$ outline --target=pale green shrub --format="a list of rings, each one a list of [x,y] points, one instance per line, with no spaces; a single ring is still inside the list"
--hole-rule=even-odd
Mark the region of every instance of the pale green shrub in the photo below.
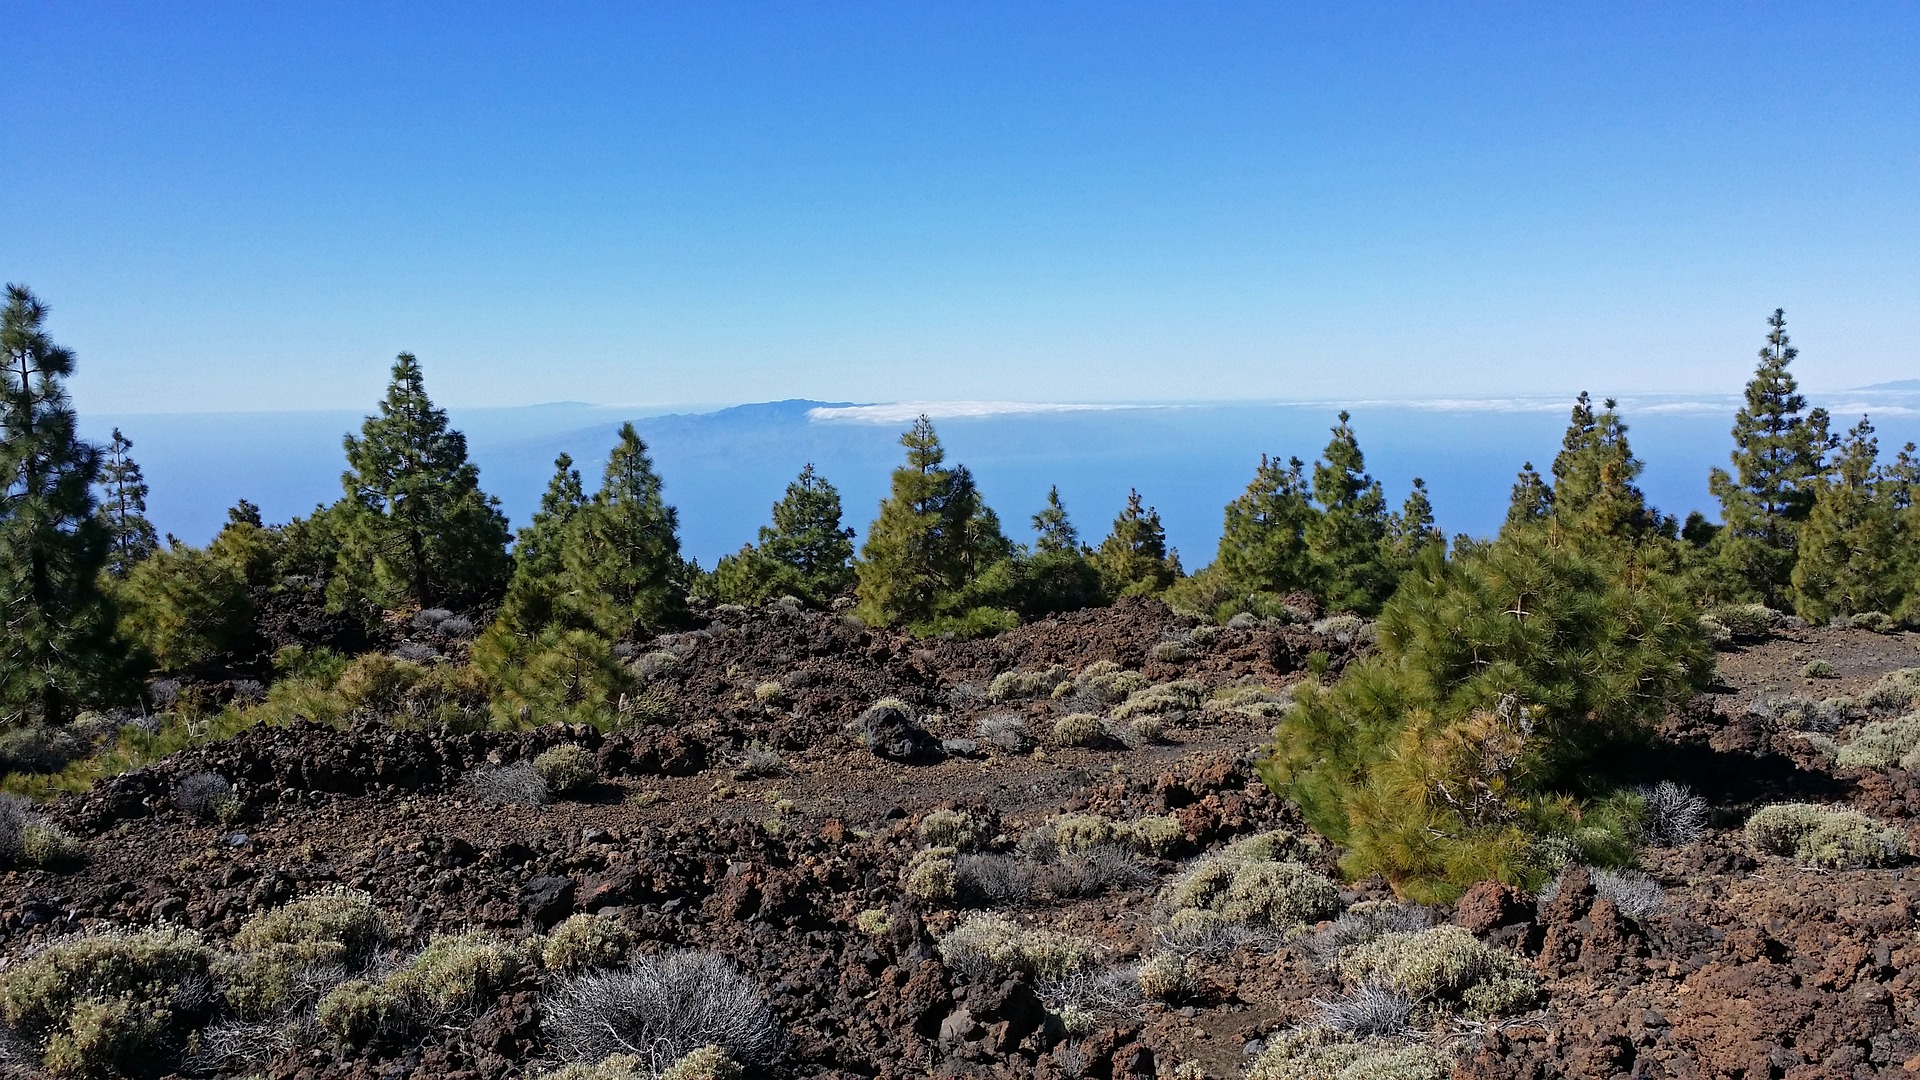
[[[1430,1010],[1486,1018],[1512,1013],[1533,1001],[1538,987],[1524,960],[1510,953],[1487,945],[1459,926],[1443,925],[1419,931],[1388,933],[1343,951],[1336,967],[1351,985],[1391,986],[1426,1004]]]
[[[1867,709],[1877,712],[1886,712],[1906,709],[1920,703],[1920,668],[1906,668],[1889,672],[1881,677],[1860,696],[1860,704]]]
[[[947,847],[963,850],[970,850],[986,839],[980,826],[971,815],[959,810],[938,809],[924,814],[917,827],[917,834],[924,843],[937,847]]]
[[[637,935],[616,919],[604,915],[583,913],[570,916],[553,929],[541,947],[540,955],[543,966],[549,971],[573,973],[590,968],[613,966],[625,960],[637,943]]]
[[[1889,866],[1899,861],[1906,853],[1906,834],[1856,811],[1804,803],[1783,803],[1764,807],[1750,817],[1744,830],[1750,842],[1762,852],[1787,857],[1805,866],[1837,870]]]
[[[362,979],[355,979],[340,984],[323,996],[316,1007],[315,1018],[320,1028],[348,1046],[362,1046],[385,1033],[405,1029],[411,1018],[407,1002],[389,986]]]
[[[1198,682],[1184,679],[1147,686],[1129,695],[1127,699],[1112,711],[1112,718],[1118,721],[1138,716],[1183,712],[1199,708],[1205,699],[1205,688]]]
[[[1072,713],[1058,720],[1052,730],[1052,741],[1058,746],[1087,747],[1097,745],[1106,739],[1106,730],[1099,717],[1088,713]]]
[[[977,980],[1017,973],[1038,979],[1058,978],[1093,967],[1097,950],[1091,941],[1042,929],[1024,927],[1002,916],[981,913],[970,917],[937,940],[937,945],[946,966],[964,977]]]
[[[1175,912],[1198,910],[1215,912],[1228,921],[1252,925],[1288,928],[1332,917],[1344,906],[1336,886],[1327,878],[1299,862],[1274,862],[1216,854],[1199,861],[1164,893],[1167,906]]]
[[[178,1035],[176,996],[195,985],[203,985],[214,956],[197,934],[172,927],[141,931],[119,930],[60,938],[0,973],[0,1017],[43,1052],[49,1073],[62,1077],[114,1076],[147,1066],[169,1054]]]
[[[227,1005],[242,1016],[258,1019],[288,1010],[330,988],[350,971],[364,967],[385,935],[385,925],[367,893],[334,886],[251,918],[233,938],[230,954],[221,958],[216,967]]]
[[[1767,636],[1780,619],[1780,613],[1760,603],[1726,604],[1706,613],[1725,626],[1736,639],[1759,639]]]
[[[721,1047],[709,1045],[695,1050],[682,1057],[660,1074],[659,1080],[740,1080],[745,1071]]]
[[[595,1064],[577,1064],[541,1074],[540,1080],[655,1080],[651,1069],[646,1068],[639,1057],[631,1054],[614,1054]]]
[[[1815,659],[1807,662],[1801,669],[1801,677],[1808,679],[1830,679],[1838,677],[1836,671],[1830,662],[1824,659]]]
[[[592,787],[598,780],[593,755],[584,748],[573,744],[565,744],[550,749],[536,756],[532,763],[535,770],[545,782],[549,791],[556,795],[574,794]]]
[[[1839,747],[1835,757],[1836,766],[1848,768],[1888,768],[1896,766],[1908,769],[1920,768],[1920,713],[1914,713],[1896,720],[1872,722],[1862,726],[1855,736]]]
[[[931,903],[951,902],[956,896],[958,884],[957,869],[958,852],[956,848],[943,846],[924,849],[913,856],[904,872],[904,888],[908,894]]]
[[[1321,1026],[1282,1033],[1269,1039],[1268,1044],[1247,1075],[1246,1080],[1444,1080],[1452,1074],[1457,1052],[1420,1043],[1380,1038],[1356,1039]]]
[[[1068,675],[1064,667],[1056,665],[1046,670],[1038,672],[1013,670],[999,674],[989,683],[988,696],[995,702],[1035,698],[1049,695],[1063,683],[1068,681]]]
[[[480,1008],[523,973],[526,963],[520,952],[508,943],[484,934],[474,933],[462,935],[434,936],[410,964],[387,980],[386,987],[418,1005],[418,1012],[441,1015],[460,1015]]]

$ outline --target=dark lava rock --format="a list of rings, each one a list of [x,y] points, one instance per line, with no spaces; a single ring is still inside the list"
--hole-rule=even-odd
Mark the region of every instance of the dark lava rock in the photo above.
[[[555,925],[573,912],[575,891],[575,882],[566,876],[543,875],[531,879],[522,889],[521,899],[531,918],[544,929]]]
[[[919,725],[911,712],[905,706],[890,702],[882,702],[871,707],[860,717],[859,726],[865,746],[877,756],[896,761],[916,761],[938,756],[941,744]]]

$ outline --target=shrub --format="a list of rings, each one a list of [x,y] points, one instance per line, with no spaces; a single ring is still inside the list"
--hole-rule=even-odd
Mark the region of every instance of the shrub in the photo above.
[[[1153,954],[1139,969],[1137,978],[1140,991],[1146,997],[1158,1001],[1175,1002],[1191,993],[1196,983],[1196,965],[1189,959],[1174,951],[1163,949]]]
[[[349,1046],[363,1046],[379,1037],[406,1028],[410,1018],[407,1002],[389,986],[361,979],[341,983],[321,998],[316,1008],[315,1020],[322,1029]]]
[[[1189,647],[1182,641],[1159,641],[1148,650],[1148,656],[1151,660],[1164,663],[1180,663],[1190,658]]]
[[[1185,909],[1213,911],[1234,922],[1282,928],[1319,921],[1337,914],[1344,904],[1337,890],[1329,879],[1298,862],[1274,862],[1219,855],[1200,860],[1178,881],[1169,887],[1165,899],[1175,912]]]
[[[70,730],[53,728],[41,723],[27,723],[0,731],[0,773],[56,773],[66,766],[84,750]]]
[[[991,700],[998,702],[1036,698],[1049,695],[1068,678],[1066,668],[1057,665],[1040,672],[1013,670],[998,674],[989,684],[988,695]]]
[[[1187,835],[1177,816],[1169,814],[1161,816],[1148,816],[1136,820],[1129,825],[1129,841],[1135,849],[1145,854],[1163,857],[1175,851],[1187,841]]]
[[[689,1052],[661,1073],[659,1080],[740,1080],[744,1075],[744,1071],[738,1063],[719,1046],[708,1045]]]
[[[1111,713],[1114,720],[1125,720],[1136,716],[1155,715],[1187,711],[1200,707],[1206,696],[1203,685],[1190,680],[1178,680],[1171,682],[1151,685],[1133,693]]]
[[[1698,842],[1704,834],[1707,818],[1707,801],[1685,787],[1669,781],[1662,781],[1653,786],[1640,788],[1637,792],[1643,803],[1642,836],[1647,843],[1656,847],[1684,847]]]
[[[1089,713],[1072,713],[1057,720],[1052,730],[1052,740],[1056,745],[1072,747],[1093,747],[1104,741],[1106,737],[1106,730],[1099,717]]]
[[[1836,671],[1830,662],[1824,659],[1814,659],[1803,665],[1800,673],[1803,678],[1810,679],[1830,679],[1838,677]]]
[[[1141,995],[1136,972],[1129,969],[1084,969],[1041,980],[1037,990],[1058,1018],[1062,1031],[1070,1037],[1082,1037],[1102,1028],[1122,1023],[1136,1015]]]
[[[520,976],[525,965],[519,952],[507,943],[482,933],[434,936],[409,965],[388,979],[385,987],[415,1004],[417,1012],[429,1015],[450,1016],[467,1015],[485,1006],[489,1000]]]
[[[173,801],[181,810],[197,818],[225,821],[230,820],[238,812],[239,804],[231,784],[223,777],[211,772],[202,771],[191,774],[180,781],[174,789]]]
[[[1900,860],[1907,853],[1904,833],[1850,809],[1838,809],[1803,803],[1783,803],[1764,807],[1750,817],[1745,828],[1748,839],[1758,849],[1811,867],[1836,870],[1889,866]]]
[[[1597,895],[1612,902],[1621,913],[1635,920],[1643,919],[1665,904],[1664,890],[1646,874],[1638,871],[1597,868],[1591,871],[1591,880]]]
[[[1147,687],[1146,679],[1139,673],[1125,670],[1112,661],[1100,660],[1087,665],[1071,679],[1060,683],[1052,692],[1052,698],[1078,703],[1088,708],[1112,706],[1124,701],[1132,694]]]
[[[1218,688],[1202,708],[1203,715],[1211,720],[1234,719],[1248,719],[1270,722],[1275,721],[1285,714],[1292,701],[1292,694],[1288,691],[1275,691],[1257,683]]]
[[[1246,1080],[1444,1080],[1452,1074],[1457,1051],[1417,1042],[1413,1043],[1383,1038],[1357,1039],[1322,1026],[1287,1032],[1274,1036],[1246,1076]]]
[[[1908,769],[1920,768],[1920,711],[1897,720],[1874,722],[1863,725],[1853,737],[1838,748],[1835,760],[1837,766],[1845,768],[1888,768],[1896,766]]]
[[[1907,668],[1889,672],[1881,677],[1861,695],[1860,704],[1871,711],[1883,712],[1903,710],[1920,703],[1920,668]]]
[[[557,1070],[540,1074],[539,1080],[655,1080],[653,1070],[645,1065],[638,1056],[627,1054],[614,1054],[597,1063],[569,1065]]]
[[[979,824],[966,812],[947,809],[937,809],[924,815],[917,826],[917,834],[923,842],[936,847],[948,847],[963,850],[971,849],[986,839]]]
[[[1167,723],[1164,718],[1157,715],[1146,715],[1137,717],[1116,728],[1116,735],[1125,747],[1133,749],[1165,741]]]
[[[780,707],[788,703],[789,697],[785,688],[778,681],[765,681],[758,684],[754,690],[754,700],[760,705],[770,707]]]
[[[541,962],[550,971],[572,974],[590,968],[614,966],[624,961],[637,943],[636,935],[623,924],[609,916],[583,913],[571,916],[554,928],[540,949]]]
[[[44,1052],[49,1072],[62,1077],[114,1076],[148,1066],[170,1054],[181,1031],[175,1017],[198,1006],[197,995],[204,992],[212,955],[197,934],[172,927],[142,931],[116,930],[59,939],[0,973],[0,1017]]]
[[[1760,603],[1746,603],[1719,606],[1710,611],[1708,616],[1720,622],[1736,639],[1757,640],[1767,637],[1780,618],[1780,613]]]
[[[1003,713],[985,716],[976,724],[975,737],[1000,751],[1013,754],[1025,754],[1032,748],[1032,740],[1027,734],[1025,721],[1017,716]]]
[[[861,932],[873,937],[884,937],[891,931],[892,923],[889,913],[880,909],[864,909],[855,916],[855,925]]]
[[[520,761],[511,764],[482,766],[471,771],[463,782],[463,787],[470,797],[482,802],[495,805],[541,806],[551,801],[547,782],[531,762]]]
[[[1312,624],[1311,629],[1316,635],[1333,638],[1337,643],[1348,644],[1361,639],[1370,626],[1365,619],[1360,616],[1349,613],[1341,613],[1318,620]]]
[[[1713,615],[1701,615],[1698,619],[1698,626],[1711,648],[1722,651],[1731,651],[1735,645],[1734,635],[1730,627]]]
[[[1835,617],[1830,624],[1837,628],[1859,629],[1882,634],[1891,633],[1899,627],[1895,620],[1883,612],[1869,611],[1846,616]]]
[[[1841,707],[1845,700],[1840,698],[1818,701],[1797,695],[1761,696],[1750,708],[1750,713],[1772,720],[1783,729],[1800,731],[1834,732],[1847,722],[1846,710]]]
[[[1432,921],[1430,912],[1426,908],[1394,901],[1362,901],[1351,906],[1336,919],[1319,929],[1306,942],[1306,951],[1320,966],[1330,966],[1337,963],[1342,952],[1351,947],[1373,941],[1387,934],[1417,932],[1428,928]]]
[[[590,788],[598,782],[593,755],[584,748],[574,744],[564,744],[547,750],[535,757],[531,763],[551,794],[560,795],[575,794]]]
[[[706,1046],[717,1047],[743,1066],[763,1067],[775,1063],[785,1040],[777,1019],[761,998],[759,985],[725,958],[706,952],[674,952],[637,958],[623,969],[586,972],[565,982],[541,1003],[542,1026],[551,1044],[564,1059],[577,1062],[603,1061],[613,1054],[632,1054],[648,1060],[678,1060]]]
[[[976,982],[1017,973],[1035,979],[1052,979],[1092,968],[1096,953],[1092,941],[1041,929],[1024,927],[996,914],[980,914],[971,916],[937,940],[937,947],[947,967],[963,978]]]
[[[1020,904],[1030,899],[1040,874],[1033,863],[1004,855],[988,853],[962,855],[956,864],[956,893],[969,902],[991,906]]]
[[[741,751],[734,771],[735,777],[740,779],[772,777],[784,774],[787,770],[786,764],[777,751],[761,743],[755,742],[748,745]]]
[[[1062,853],[1054,864],[1046,868],[1040,879],[1050,894],[1061,899],[1099,895],[1109,891],[1142,887],[1154,880],[1153,874],[1141,865],[1129,849],[1115,844],[1084,851]]]
[[[958,888],[957,867],[958,852],[953,847],[932,847],[916,853],[905,868],[903,881],[906,892],[910,895],[930,903],[943,903],[951,901],[956,897]]]
[[[246,1017],[260,1017],[283,1011],[319,995],[350,971],[364,968],[386,933],[386,926],[367,893],[334,886],[251,918],[232,939],[230,956],[223,958],[219,965],[228,1006]]]
[[[1457,1012],[1484,1018],[1508,1014],[1532,1002],[1536,993],[1536,983],[1524,961],[1508,952],[1486,945],[1460,926],[1444,925],[1414,932],[1385,934],[1344,951],[1337,965],[1342,976],[1352,985],[1390,987],[1410,995],[1438,1013]]]
[[[1417,1003],[1405,990],[1389,986],[1363,985],[1339,997],[1313,1002],[1320,1009],[1322,1025],[1335,1032],[1360,1038],[1402,1035],[1408,1033]]]

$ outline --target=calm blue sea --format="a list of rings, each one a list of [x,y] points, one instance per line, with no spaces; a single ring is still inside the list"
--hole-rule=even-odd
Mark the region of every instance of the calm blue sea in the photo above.
[[[1299,402],[1073,407],[986,403],[866,406],[786,401],[666,415],[579,404],[451,411],[491,492],[518,526],[537,505],[557,452],[570,452],[592,485],[621,421],[633,420],[651,447],[669,499],[679,510],[685,552],[707,565],[752,538],[787,483],[809,461],[842,490],[849,524],[864,530],[902,457],[896,438],[922,408],[932,415],[951,462],[967,464],[1014,539],[1030,539],[1028,520],[1055,483],[1084,536],[1097,543],[1133,486],[1157,509],[1190,571],[1212,560],[1223,506],[1245,488],[1262,453],[1314,460],[1341,408],[1348,408],[1369,468],[1397,506],[1416,475],[1426,480],[1443,530],[1484,535],[1499,527],[1514,474],[1526,460],[1545,470],[1558,448],[1571,400],[1500,400]],[[151,484],[150,515],[160,530],[195,544],[210,540],[236,499],[251,498],[275,522],[339,497],[343,435],[362,420],[351,412],[83,416],[85,434],[103,442],[113,425],[124,429]],[[1716,511],[1706,489],[1708,468],[1726,463],[1737,398],[1692,395],[1622,398],[1634,450],[1647,464],[1642,487],[1666,512]],[[1920,392],[1888,390],[1811,396],[1844,427],[1871,412],[1886,456],[1920,435]]]

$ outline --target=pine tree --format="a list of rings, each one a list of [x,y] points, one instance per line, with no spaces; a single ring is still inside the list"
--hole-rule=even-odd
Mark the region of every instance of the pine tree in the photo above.
[[[1605,400],[1602,411],[1595,414],[1589,394],[1582,392],[1573,410],[1560,454],[1553,463],[1552,513],[1562,526],[1584,536],[1614,540],[1642,539],[1658,524],[1635,483],[1645,465],[1633,455],[1614,400]]]
[[[1263,454],[1255,476],[1245,492],[1225,507],[1222,533],[1213,570],[1225,578],[1225,587],[1241,598],[1258,593],[1281,594],[1313,587],[1313,564],[1306,537],[1319,515],[1313,504],[1302,461],[1295,456],[1287,464]]]
[[[1553,491],[1530,461],[1524,463],[1512,489],[1505,529],[1514,529],[1546,520],[1553,511]]]
[[[125,575],[132,566],[153,553],[159,544],[155,529],[145,515],[148,487],[138,464],[128,455],[133,443],[115,426],[102,464],[99,484],[102,490],[98,511],[110,537],[110,553],[107,566],[108,572],[117,577]]]
[[[561,606],[569,612],[569,619],[616,641],[641,628],[658,628],[678,623],[685,615],[687,569],[680,556],[677,511],[663,500],[661,480],[655,472],[646,445],[630,422],[621,427],[618,442],[609,457],[600,491],[579,510],[562,552],[566,590]]]
[[[1805,413],[1807,403],[1788,367],[1797,354],[1784,330],[1784,311],[1777,308],[1769,322],[1770,332],[1732,430],[1735,447],[1731,459],[1736,474],[1717,468],[1710,472],[1710,491],[1720,500],[1724,528],[1718,537],[1720,558],[1752,584],[1757,599],[1779,607],[1788,592],[1799,530],[1812,509],[1815,482],[1822,472],[1824,455],[1831,447],[1828,415],[1822,408]]]
[[[516,534],[512,574],[495,623],[503,633],[530,635],[554,620],[556,599],[565,588],[563,552],[572,527],[586,501],[580,472],[575,468],[571,456],[563,452],[555,459],[555,472],[531,521]]]
[[[1444,549],[1444,536],[1436,527],[1431,503],[1423,479],[1416,477],[1401,510],[1390,518],[1386,545],[1396,570],[1403,572],[1414,565],[1425,551],[1436,546]]]
[[[1025,559],[1021,575],[1024,579],[1022,610],[1029,615],[1041,615],[1081,609],[1101,603],[1101,581],[1059,495],[1058,487],[1050,487],[1045,506],[1030,519],[1036,535],[1033,551]]]
[[[1836,616],[1897,610],[1904,595],[1894,500],[1884,488],[1877,460],[1878,446],[1871,423],[1865,417],[1843,438],[1831,471],[1814,482],[1815,502],[1802,532],[1791,580],[1796,613],[1813,622],[1824,622]]]
[[[1365,473],[1364,458],[1349,422],[1349,414],[1343,410],[1322,459],[1314,465],[1313,493],[1322,510],[1306,528],[1307,547],[1312,558],[1317,595],[1331,609],[1372,614],[1392,592],[1396,576],[1386,553],[1387,512],[1382,486]]]
[[[1035,552],[1043,554],[1075,553],[1080,554],[1083,550],[1077,530],[1072,524],[1055,485],[1050,487],[1046,505],[1032,517],[1032,525],[1036,533]]]
[[[378,415],[366,418],[360,438],[349,435],[344,441],[349,467],[342,477],[347,512],[344,516],[340,572],[329,593],[337,603],[345,603],[356,592],[385,608],[411,602],[422,607],[483,601],[505,584],[509,568],[507,523],[494,499],[480,491],[478,468],[468,461],[465,436],[449,428],[445,411],[434,407],[426,392],[420,364],[412,354],[401,353],[393,366],[391,383]]]
[[[943,468],[945,455],[930,421],[923,414],[900,440],[907,451],[907,464],[893,472],[891,491],[869,529],[857,568],[860,618],[870,625],[921,624],[966,605],[971,580],[997,559],[1004,560],[1011,550],[990,510],[985,508],[966,468]]]
[[[15,723],[33,718],[53,725],[70,720],[79,704],[116,689],[125,670],[114,646],[114,614],[97,581],[110,555],[111,537],[97,514],[92,489],[100,470],[99,449],[77,438],[75,417],[63,383],[75,366],[72,352],[54,344],[43,329],[47,308],[24,286],[9,284],[0,323],[0,529],[0,610],[5,632],[0,634],[0,721]]]
[[[722,600],[737,603],[763,603],[782,595],[791,595],[810,603],[823,604],[845,591],[852,582],[853,530],[842,525],[842,505],[838,491],[808,463],[772,509],[772,524],[758,529],[758,545],[745,545],[736,553],[723,557],[715,568],[715,588]]]
[[[1165,590],[1180,576],[1178,562],[1168,551],[1164,529],[1156,509],[1145,505],[1137,489],[1131,489],[1125,506],[1115,519],[1110,533],[1088,558],[1099,577],[1104,592],[1110,596],[1151,596]]]
[[[249,524],[258,528],[264,528],[264,522],[260,506],[242,497],[233,507],[228,510],[228,524]]]

